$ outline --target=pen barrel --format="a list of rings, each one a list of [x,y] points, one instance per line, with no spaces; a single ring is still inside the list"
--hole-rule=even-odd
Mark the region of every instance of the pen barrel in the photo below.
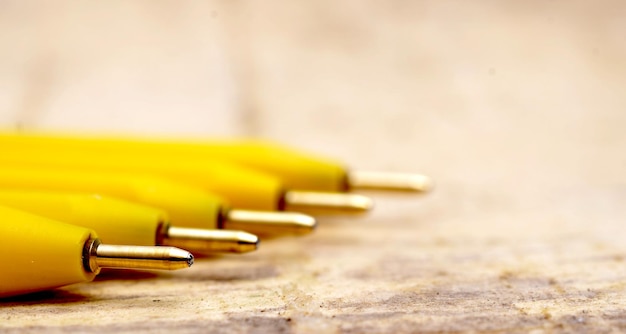
[[[141,178],[136,178],[133,183],[134,191],[134,201],[151,206],[164,209],[167,213],[172,223],[176,225],[198,228],[214,229],[218,227],[222,210],[224,205],[222,199],[205,191],[200,188],[165,178],[157,177],[145,177]]]
[[[0,224],[0,262],[4,268],[0,273],[0,297],[4,297],[50,289],[70,284],[89,281],[95,277],[95,273],[85,270],[83,263],[83,249],[86,242],[97,237],[91,230],[81,227],[63,223],[7,207],[0,207],[0,216],[2,220]]]
[[[349,189],[348,178],[345,166],[335,160],[309,154],[271,143],[255,141],[227,141],[154,139],[146,138],[131,138],[57,135],[45,134],[25,134],[5,133],[0,135],[0,144],[4,147],[20,150],[39,150],[52,148],[62,150],[79,152],[92,151],[100,154],[121,153],[146,155],[179,162],[191,159],[216,159],[235,163],[264,172],[280,179],[281,185],[287,188],[315,191],[345,191]],[[245,207],[250,209],[267,210],[267,208],[256,207]],[[238,204],[233,201],[234,205],[244,207]]]
[[[50,191],[16,190],[0,190],[0,204],[26,211],[49,218],[95,230],[103,242],[113,244],[124,244],[146,246],[152,246],[156,244],[161,231],[167,220],[167,214],[162,210],[125,201],[94,194],[87,194]]]
[[[173,223],[192,227],[211,228],[216,228],[222,207],[221,201],[199,189],[162,178],[130,173],[98,172],[72,169],[65,169],[53,167],[45,168],[31,162],[23,162],[14,161],[1,164],[0,169],[0,188],[8,189],[82,192],[88,192],[117,197],[126,200],[163,209],[169,216]]]
[[[188,156],[210,156],[216,159],[220,159],[258,170],[278,178],[284,188],[313,191],[343,192],[349,190],[347,170],[342,163],[328,158],[300,152],[281,145],[259,141],[224,142],[214,141],[205,141],[193,143],[179,143],[176,150]]]
[[[50,168],[84,170],[103,172],[130,173],[159,176],[202,189],[207,192],[212,192],[226,199],[232,206],[258,210],[277,210],[284,187],[278,178],[252,169],[215,159],[205,155],[195,156],[182,156],[173,152],[161,152],[149,149],[135,149],[133,145],[120,144],[111,146],[101,145],[71,145],[67,142],[58,142],[53,140],[49,143],[34,141],[28,143],[17,140],[5,145],[1,142],[7,137],[0,136],[0,143],[3,147],[3,153],[0,157],[0,164],[13,167],[36,166]]]
[[[175,247],[111,245],[100,244],[99,240],[94,240],[87,247],[88,258],[87,263],[91,271],[97,273],[100,268],[116,268],[137,269],[160,270],[174,270],[188,268],[193,264],[193,256],[188,252]]]

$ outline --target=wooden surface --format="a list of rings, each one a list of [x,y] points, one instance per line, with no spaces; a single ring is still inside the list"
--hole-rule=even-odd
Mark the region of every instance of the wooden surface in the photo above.
[[[257,253],[198,260],[192,269],[173,273],[107,273],[94,282],[0,303],[0,330],[5,332],[74,331],[123,332],[149,331],[206,332],[440,332],[445,331],[516,332],[614,332],[626,330],[626,155],[626,89],[626,29],[622,2],[575,3],[560,1],[403,2],[318,1],[307,4],[275,0],[260,2],[232,1],[179,4],[174,2],[101,3],[96,9],[82,2],[47,8],[3,2],[0,39],[3,43],[0,112],[4,125],[26,128],[69,128],[161,133],[261,136],[343,159],[352,166],[366,169],[420,171],[436,178],[437,191],[425,197],[377,195],[377,209],[366,217],[335,217],[321,220],[319,230],[307,237],[266,241]],[[27,73],[47,73],[47,85],[41,85]],[[52,36],[39,36],[28,22],[36,22]],[[158,52],[164,44],[176,51]],[[34,95],[41,102],[29,104]]]

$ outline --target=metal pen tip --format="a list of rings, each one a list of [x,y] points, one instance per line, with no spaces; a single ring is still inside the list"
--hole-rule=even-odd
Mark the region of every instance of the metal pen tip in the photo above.
[[[99,240],[95,239],[88,245],[86,260],[87,260],[86,267],[92,272],[98,273],[101,268],[114,268],[137,269],[160,270],[174,270],[188,268],[193,264],[194,258],[192,254],[184,250],[174,247],[152,246],[143,246],[111,245],[101,244]]]
[[[424,175],[412,173],[379,172],[357,171],[351,171],[348,175],[348,185],[349,189],[359,189],[382,190],[398,191],[421,192],[429,192],[434,186],[432,179]]]
[[[245,253],[257,250],[259,242],[259,238],[256,235],[241,231],[225,230],[215,230],[175,227],[169,227],[163,237],[163,244],[171,246],[181,247],[199,253],[217,253],[221,252],[238,253]]]
[[[368,197],[357,194],[336,193],[326,192],[294,191],[287,191],[284,196],[285,210],[301,211],[319,213],[361,213],[371,210],[373,206],[373,201]]]
[[[280,212],[264,211],[242,210],[233,209],[228,211],[225,215],[225,220],[223,224],[224,228],[231,229],[238,229],[252,232],[252,233],[264,235],[287,234],[303,234],[312,232],[315,228],[317,224],[315,218],[301,213],[293,212]]]

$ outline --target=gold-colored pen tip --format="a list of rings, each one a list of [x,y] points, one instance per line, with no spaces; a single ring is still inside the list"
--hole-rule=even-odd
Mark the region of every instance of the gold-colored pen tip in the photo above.
[[[351,171],[348,175],[348,185],[349,189],[389,190],[394,191],[427,192],[431,190],[434,186],[432,179],[427,176],[419,174],[409,173],[381,172],[355,171]]]
[[[199,229],[175,227],[169,227],[165,233],[163,240],[163,244],[189,249],[194,252],[205,253],[217,253],[221,252],[238,253],[245,253],[254,251],[258,248],[259,238],[255,235],[243,231]]]
[[[102,268],[148,269],[149,270],[172,270],[188,268],[193,264],[194,258],[192,254],[184,250],[174,247],[152,246],[107,245],[100,243],[98,239],[94,239],[88,246],[86,259],[88,259],[86,267],[91,271],[97,273]]]
[[[287,191],[284,196],[285,210],[294,211],[299,211],[317,213],[361,213],[371,210],[373,206],[373,201],[368,197],[357,194],[322,192],[298,191]]]
[[[262,235],[291,234],[303,234],[312,232],[315,228],[317,223],[314,217],[296,212],[280,212],[264,211],[242,210],[233,209],[228,211],[225,216],[224,228],[231,229],[239,229]]]

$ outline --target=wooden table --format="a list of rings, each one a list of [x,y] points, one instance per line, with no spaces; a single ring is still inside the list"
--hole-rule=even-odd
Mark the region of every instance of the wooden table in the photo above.
[[[86,42],[104,35],[103,49],[113,48],[112,55],[78,65],[69,46],[50,42],[59,53],[57,67],[44,102],[31,106],[7,103],[24,128],[70,128],[187,134],[240,134],[267,138],[342,159],[355,168],[425,172],[437,180],[436,191],[426,196],[376,195],[377,207],[369,216],[324,218],[312,236],[265,241],[255,254],[200,259],[190,270],[169,273],[109,272],[91,282],[0,303],[0,332],[73,331],[125,332],[148,331],[204,332],[440,332],[444,331],[561,332],[609,332],[626,330],[626,204],[626,141],[623,130],[626,123],[626,44],[622,2],[575,4],[563,1],[543,2],[401,2],[376,3],[320,1],[304,4],[275,0],[267,2],[215,2],[191,5],[139,2],[132,5],[76,5],[66,24],[72,27],[97,16],[112,29],[131,29],[129,33],[92,35]],[[193,84],[180,89],[166,80],[167,73],[200,81],[198,72],[187,68],[204,68],[208,84],[196,91]],[[129,68],[129,88],[97,93],[116,82],[97,79],[110,69],[118,71],[106,80],[122,78]],[[186,53],[197,49],[201,56],[154,51],[163,43],[187,45]],[[148,36],[144,48],[128,49],[134,31]],[[95,66],[89,80],[80,81],[68,73],[85,73],[90,62]],[[160,117],[146,127],[141,118],[150,119],[150,107],[158,108]],[[26,15],[32,12],[14,4],[6,9]],[[70,94],[81,91],[101,104]],[[148,54],[149,63],[127,59]],[[108,20],[121,12],[125,13],[119,24]],[[6,86],[16,78],[4,75],[0,82]],[[202,99],[201,92],[212,92],[213,102]],[[220,41],[215,50],[201,41]],[[222,83],[233,89],[227,94],[217,88]],[[140,78],[154,72],[155,79],[147,82]],[[134,16],[144,25],[132,29]],[[82,109],[83,123],[73,119]],[[123,113],[132,112],[130,126]],[[129,102],[112,104],[119,97]],[[107,111],[102,105],[120,108]]]

